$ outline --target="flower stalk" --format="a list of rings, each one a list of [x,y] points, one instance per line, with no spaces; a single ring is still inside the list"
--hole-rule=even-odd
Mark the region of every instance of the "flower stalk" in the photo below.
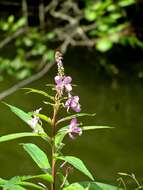
[[[56,190],[55,183],[56,185],[56,166],[55,168],[56,164],[56,160],[55,158],[56,152],[55,143],[56,127],[56,116],[59,109],[59,107],[60,103],[58,99],[57,100],[55,96],[55,103],[53,111],[52,125],[51,123],[52,127],[52,137],[51,135],[52,139],[52,171],[53,183],[51,185],[51,190]]]

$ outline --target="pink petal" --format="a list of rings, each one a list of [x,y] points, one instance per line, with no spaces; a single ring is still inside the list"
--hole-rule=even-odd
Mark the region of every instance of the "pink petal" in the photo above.
[[[63,84],[67,84],[71,83],[72,79],[70,76],[66,76],[68,77],[65,77],[63,81],[65,83]]]
[[[80,102],[79,101],[79,96],[74,96],[73,98],[76,103]]]
[[[72,91],[72,87],[71,84],[66,84],[65,87],[68,92]]]
[[[73,108],[77,107],[77,103],[73,100],[71,100],[70,107]]]
[[[75,127],[77,124],[77,119],[75,118],[74,117],[71,121],[70,125],[71,127]]]
[[[80,105],[75,106],[77,107],[73,107],[74,111],[79,112],[81,111]]]
[[[61,76],[57,76],[53,79],[55,79],[55,83],[59,85],[62,84],[63,77]]]
[[[65,107],[66,107],[70,106],[71,100],[72,99],[68,99],[65,103]]]

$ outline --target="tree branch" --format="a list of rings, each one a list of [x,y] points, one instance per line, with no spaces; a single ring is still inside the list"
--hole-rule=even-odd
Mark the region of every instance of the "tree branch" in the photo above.
[[[27,31],[27,28],[22,28],[20,29],[10,36],[6,37],[5,39],[0,42],[0,49],[1,49],[9,43],[20,35],[23,34]]]
[[[52,63],[46,64],[46,65],[42,70],[30,77],[16,84],[10,88],[0,93],[0,100],[1,100],[15,92],[19,89],[25,86],[26,85],[30,84],[30,83],[35,81],[39,79],[45,75],[51,68],[54,64],[54,62]]]

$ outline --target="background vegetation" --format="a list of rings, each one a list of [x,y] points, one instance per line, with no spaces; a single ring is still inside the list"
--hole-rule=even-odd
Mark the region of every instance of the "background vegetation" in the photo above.
[[[118,75],[120,69],[115,61],[109,64],[103,58],[109,55],[110,52],[117,50],[119,51],[124,50],[124,47],[130,47],[136,49],[143,48],[142,38],[143,40],[142,25],[142,9],[143,5],[142,1],[130,0],[98,0],[94,1],[90,0],[53,0],[49,1],[39,0],[33,2],[25,0],[17,1],[19,0],[1,0],[0,5],[1,12],[0,27],[0,51],[1,49],[0,58],[0,80],[2,80],[8,75],[12,76],[19,80],[29,77],[35,73],[43,72],[37,77],[40,77],[46,73],[49,69],[48,63],[53,63],[54,54],[55,48],[60,48],[63,53],[66,53],[69,47],[73,48],[77,47],[85,47],[87,51],[92,50],[100,58],[95,63],[98,68],[104,68],[107,73],[111,75]],[[139,66],[139,71],[137,68],[137,76],[142,77],[142,70]]]

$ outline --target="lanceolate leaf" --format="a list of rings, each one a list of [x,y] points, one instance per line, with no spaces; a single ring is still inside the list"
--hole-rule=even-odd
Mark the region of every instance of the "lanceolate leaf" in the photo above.
[[[78,183],[73,183],[75,184],[72,184],[62,189],[63,190],[86,190],[82,185]],[[97,190],[97,189],[96,188],[96,190]]]
[[[49,95],[49,94],[41,90],[30,88],[23,88],[29,91],[26,93],[35,93],[43,95],[46,97],[47,97],[52,100],[54,100],[54,97]]]
[[[28,144],[23,144],[23,147],[28,154],[29,154],[38,166],[43,170],[50,170],[51,168],[50,163],[49,165],[49,161],[46,154],[36,145],[31,143],[26,143]]]
[[[78,182],[85,188],[89,187],[89,190],[123,190],[123,189],[116,186],[110,185],[111,184],[106,184],[99,182],[90,182],[87,181],[83,182]]]
[[[42,190],[44,190],[46,189],[41,186],[30,182],[20,182],[19,185],[31,187]]]
[[[55,137],[55,144],[56,148],[60,148],[59,147],[61,144],[63,140],[67,133],[67,127],[69,126],[64,126],[66,127],[61,128],[57,133]]]
[[[47,115],[41,114],[36,114],[32,113],[37,116],[41,119],[49,123],[50,124],[51,124],[51,120],[50,117],[45,116]]]
[[[23,181],[33,179],[38,179],[36,178],[42,179],[51,183],[53,182],[53,177],[48,173],[44,174],[43,174],[31,176],[21,176],[23,177],[20,176],[21,181]]]
[[[15,189],[21,190],[26,189],[20,186],[25,186],[34,187],[34,188],[43,190],[46,188],[40,187],[42,186],[29,182],[25,181],[27,180],[34,179],[42,179],[51,183],[53,182],[52,176],[50,174],[46,173],[47,174],[43,174],[32,176],[16,176],[8,180],[3,180],[5,179],[0,178],[0,187],[4,187],[2,188],[9,190],[16,188]]]
[[[4,180],[4,183],[2,184],[0,184],[1,187],[3,187],[3,189],[9,190],[13,189],[11,190],[27,190],[23,187],[21,186],[25,186],[34,187],[34,188],[44,190],[44,188],[39,185],[33,184],[35,183],[27,182],[23,181],[24,177],[16,176],[14,177],[9,180]],[[27,175],[27,179],[32,179],[37,177],[35,176],[28,177]],[[25,178],[26,180],[26,175]]]
[[[0,142],[3,142],[12,140],[24,137],[37,136],[41,136],[35,133],[25,132],[22,133],[19,133],[11,134],[0,137]]]
[[[20,178],[17,176],[12,178],[11,179],[6,181],[7,182],[3,185],[3,189],[6,190],[27,190],[25,188],[20,186],[18,183],[20,182]]]
[[[82,130],[89,130],[102,129],[112,129],[114,127],[104,126],[84,126],[83,125]]]
[[[99,182],[96,182],[96,183],[100,188],[104,190],[104,189],[109,190],[124,190],[122,188],[108,184],[103,183]]]
[[[91,179],[94,180],[93,176],[92,175],[88,170],[82,161],[78,158],[71,156],[59,156],[61,157],[57,157],[57,159],[63,160],[67,162],[77,169],[78,170],[85,174],[87,176]]]
[[[63,190],[123,190],[123,189],[116,186],[111,185],[98,182],[91,182],[86,181],[84,182],[79,182],[71,184],[68,186],[62,189]]]
[[[93,113],[94,114],[86,113],[77,113],[79,114],[74,114],[61,119],[59,121],[58,120],[56,124],[58,124],[65,121],[70,120],[75,117],[78,118],[76,117],[90,116],[94,116],[97,114]]]
[[[30,124],[29,125],[29,121],[33,120],[32,119],[31,115],[16,107],[8,104],[7,103],[3,103],[6,105],[10,108],[12,112],[16,114],[16,115],[26,123],[32,128]],[[45,133],[42,127],[38,124],[36,126],[36,130],[40,132],[38,133]]]

